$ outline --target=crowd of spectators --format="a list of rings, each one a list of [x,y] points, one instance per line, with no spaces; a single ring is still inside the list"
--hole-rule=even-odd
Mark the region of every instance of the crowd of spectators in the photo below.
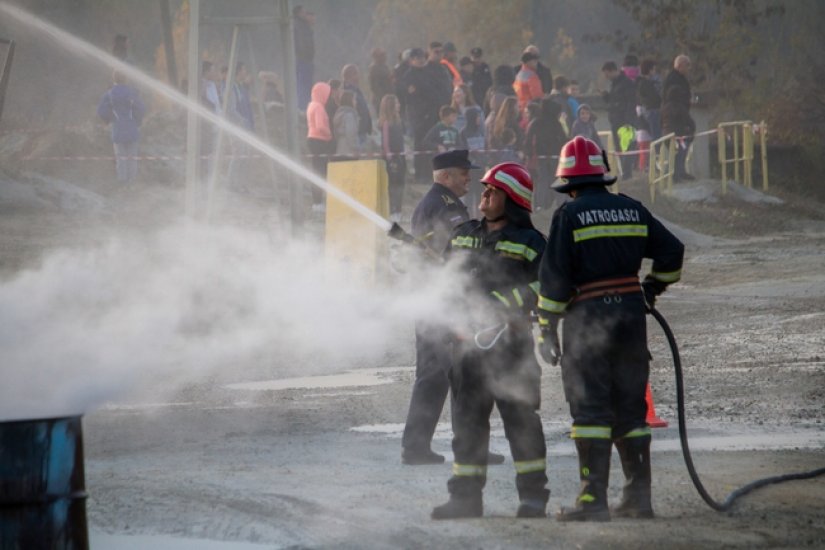
[[[582,100],[578,82],[563,75],[554,76],[535,45],[525,46],[518,65],[501,64],[493,69],[485,62],[482,47],[474,47],[462,58],[453,42],[431,41],[426,48],[414,47],[401,52],[394,67],[389,68],[386,52],[378,47],[372,51],[366,82],[368,89],[361,90],[356,65],[346,65],[341,74],[343,89],[353,91],[358,125],[357,143],[350,132],[334,123],[330,127],[330,140],[347,144],[335,147],[329,157],[362,157],[381,152],[389,165],[400,166],[394,159],[403,155],[412,160],[407,171],[393,174],[391,186],[399,187],[408,175],[421,183],[430,183],[432,156],[453,149],[469,149],[475,163],[487,167],[509,160],[521,162],[531,170],[537,189],[544,189],[554,178],[558,152],[568,139],[580,134],[602,145],[593,108]],[[627,55],[620,68],[614,61],[605,62],[601,70],[610,87],[603,94],[614,147],[620,153],[629,153],[621,157],[621,171],[625,178],[631,177],[634,167],[644,171],[647,166],[647,146],[662,135],[663,114],[679,136],[693,131],[684,96],[684,81],[679,81],[674,100],[667,102],[655,60],[646,59],[640,64],[636,55]],[[398,118],[392,117],[396,143],[391,148],[383,144],[388,134],[382,127],[373,125],[373,115],[379,115],[384,100],[396,107]],[[338,109],[346,109],[348,119],[353,113],[348,101],[333,93],[326,100],[330,121]],[[550,194],[539,191],[536,200],[538,208],[546,207]],[[391,212],[397,214],[401,208],[396,200],[391,206]],[[320,150],[309,142],[309,153]],[[682,168],[676,179],[688,177]],[[329,79],[328,84],[335,87],[340,81]],[[391,194],[398,199],[403,193],[396,190]],[[322,167],[323,162],[313,161],[314,166]],[[397,137],[399,123],[403,139]]]
[[[391,68],[385,49],[372,49],[365,79],[356,63],[345,64],[333,79],[316,79],[315,71],[314,13],[296,5],[293,12],[298,107],[306,121],[305,152],[313,169],[325,177],[328,160],[383,156],[387,163],[391,192],[391,213],[398,215],[406,179],[430,183],[432,155],[451,150],[470,149],[474,163],[487,167],[508,160],[520,161],[531,170],[537,189],[544,189],[554,177],[558,152],[567,139],[580,135],[602,145],[592,104],[583,102],[577,82],[559,74],[554,77],[535,44],[523,48],[518,64],[501,64],[491,70],[480,47],[474,47],[463,57],[452,42],[431,41],[426,49],[415,47],[402,51]],[[621,172],[627,179],[635,169],[646,170],[648,145],[666,132],[689,137],[696,130],[689,112],[692,97],[687,76],[691,61],[684,55],[677,56],[673,69],[662,82],[656,61],[627,54],[620,66],[609,60],[601,68],[609,87],[603,94],[614,148],[619,152],[633,153],[621,157]],[[255,130],[252,90],[253,79],[242,62],[237,64],[231,89],[225,89],[228,67],[219,70],[211,61],[203,61],[199,96],[206,107],[248,130]],[[275,73],[263,71],[259,75],[263,104],[283,106],[280,82]],[[676,180],[690,178],[683,166],[690,137],[679,141]],[[208,158],[214,151],[217,133],[206,129],[201,142],[202,154]],[[109,115],[105,104],[100,116],[120,128],[128,124],[116,109]],[[125,36],[117,35],[113,52],[123,59],[128,55]],[[232,158],[248,156],[249,151],[242,143],[231,141]],[[313,191],[314,209],[323,210],[323,194]],[[230,182],[239,180],[236,164],[231,162],[228,171]],[[121,178],[133,179],[134,166],[122,170]],[[537,207],[544,207],[547,193],[537,192]],[[101,101],[120,95],[123,83]],[[118,150],[123,157],[122,132],[118,129]],[[214,168],[204,163],[204,175]],[[137,151],[136,143],[128,151]]]

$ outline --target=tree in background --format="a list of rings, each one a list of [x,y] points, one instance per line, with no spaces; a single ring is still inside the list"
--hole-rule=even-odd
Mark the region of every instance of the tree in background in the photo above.
[[[825,93],[822,86],[825,76],[825,41],[822,30],[825,20],[825,3],[815,0],[613,0],[613,4],[624,9],[638,25],[638,30],[624,29],[587,35],[587,41],[608,43],[620,52],[657,57],[667,68],[676,54],[686,52],[692,59],[691,80],[698,92],[711,92],[717,96],[716,117],[721,120],[748,119],[768,122],[770,143],[798,147],[801,152],[791,171],[783,171],[783,179],[787,181],[790,173],[797,172],[797,178],[804,180],[825,170],[825,157],[820,153],[825,146]]]
[[[685,53],[692,58],[691,81],[700,89],[714,89],[726,96],[733,96],[755,81],[759,67],[758,60],[768,41],[766,33],[772,21],[782,17],[785,11],[784,2],[774,1],[732,0],[613,0],[614,4],[627,11],[639,28],[634,35],[634,29],[617,29],[611,33],[592,33],[587,36],[588,40],[610,43],[618,52],[638,54],[639,58],[649,56],[662,60],[668,68],[676,54]]]
[[[467,55],[472,47],[482,46],[486,60],[492,66],[503,63],[516,64],[523,48],[533,39],[530,16],[531,2],[527,0],[511,0],[504,2],[493,0],[455,0],[448,2],[437,0],[416,0],[412,2],[396,0],[379,0],[373,13],[373,24],[370,34],[371,42],[397,53],[412,47],[426,47],[429,42],[434,40],[454,42],[461,55]]]

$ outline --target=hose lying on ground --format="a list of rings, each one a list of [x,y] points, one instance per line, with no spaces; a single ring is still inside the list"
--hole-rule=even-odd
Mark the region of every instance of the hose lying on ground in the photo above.
[[[754,481],[735,490],[728,495],[722,503],[718,502],[711,497],[703,485],[694,466],[690,452],[688,442],[684,406],[684,389],[681,362],[677,344],[672,331],[663,316],[654,308],[649,308],[650,312],[662,328],[668,341],[673,357],[676,381],[677,406],[679,433],[683,455],[691,479],[695,487],[705,502],[713,509],[721,512],[728,511],[733,505],[736,499],[745,495],[756,489],[769,485],[787,481],[813,478],[825,474],[825,468],[820,468],[807,472],[788,474],[770,477]]]

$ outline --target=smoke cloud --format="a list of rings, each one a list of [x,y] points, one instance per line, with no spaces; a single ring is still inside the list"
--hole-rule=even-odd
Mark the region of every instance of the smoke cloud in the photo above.
[[[323,261],[323,247],[316,243],[272,244],[264,234],[244,229],[181,224],[145,237],[117,237],[98,249],[62,250],[46,258],[39,269],[22,272],[0,286],[0,362],[3,366],[3,383],[0,387],[0,419],[37,418],[82,413],[141,388],[167,392],[218,370],[231,369],[235,382],[261,375],[262,371],[289,375],[335,371],[380,360],[390,350],[412,343],[412,321],[420,317],[449,321],[448,297],[466,286],[458,273],[448,269],[429,270],[423,261],[392,285],[381,286],[353,277],[347,267]],[[255,366],[248,374],[242,369]]]

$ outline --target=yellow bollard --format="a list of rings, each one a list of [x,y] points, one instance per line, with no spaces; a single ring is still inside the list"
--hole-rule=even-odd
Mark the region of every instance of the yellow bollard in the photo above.
[[[354,277],[363,282],[375,283],[384,277],[387,272],[388,245],[386,235],[382,230],[348,206],[332,196],[328,196],[326,208],[325,253],[327,260],[334,261],[348,269]],[[387,176],[384,160],[354,160],[328,163],[328,181],[334,186],[386,219],[389,214]]]

